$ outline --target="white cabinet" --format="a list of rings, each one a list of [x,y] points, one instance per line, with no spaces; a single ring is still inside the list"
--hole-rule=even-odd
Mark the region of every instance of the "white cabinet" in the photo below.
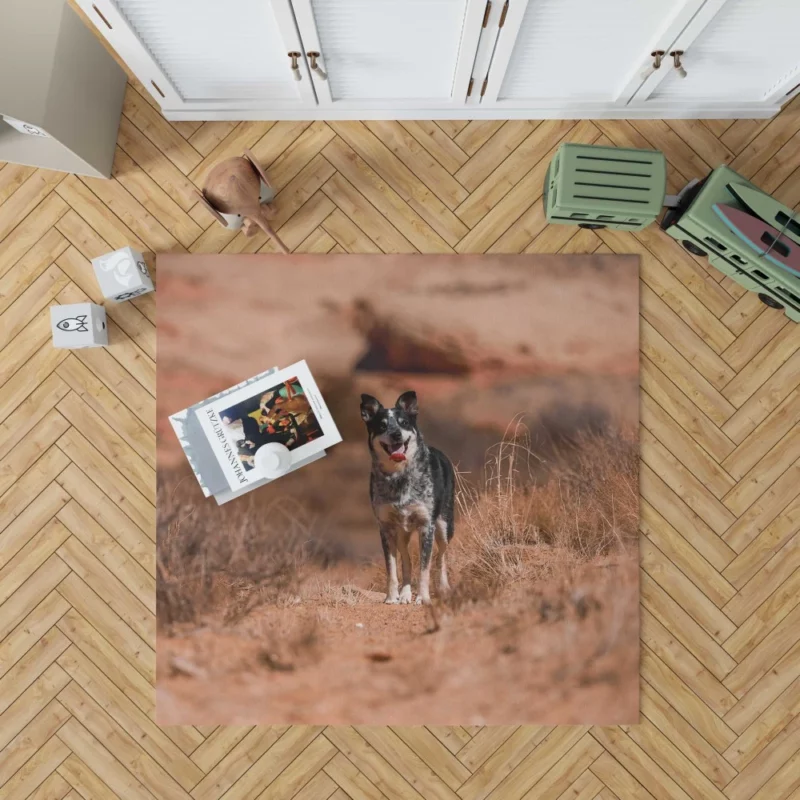
[[[225,0],[76,0],[172,119],[240,119],[666,117],[769,117],[800,90],[800,49],[796,45],[796,31],[800,29],[800,0]]]
[[[330,108],[443,108],[463,104],[485,7],[485,0],[292,0],[293,7],[306,59],[315,58],[322,71],[314,71],[312,78],[319,106]]]
[[[671,47],[673,51],[683,51],[681,57],[685,78],[675,68],[661,71],[639,91],[634,99],[635,104],[683,105],[700,108],[714,103],[781,104],[800,88],[800,46],[797,41],[800,28],[800,0],[709,0],[698,16]]]
[[[489,74],[488,85],[482,103],[511,108],[520,107],[556,109],[583,108],[593,105],[606,106],[624,106],[640,86],[642,68],[651,60],[650,53],[658,48],[660,42],[672,41],[702,5],[704,0],[605,0],[588,3],[584,0],[510,0],[509,15],[500,34]]]
[[[299,59],[300,81],[292,70],[289,52],[299,52],[302,46],[295,26],[290,0],[134,0],[80,0],[79,4],[164,109],[177,112],[215,112],[223,115],[266,107],[285,110],[314,106],[315,100],[304,60]]]

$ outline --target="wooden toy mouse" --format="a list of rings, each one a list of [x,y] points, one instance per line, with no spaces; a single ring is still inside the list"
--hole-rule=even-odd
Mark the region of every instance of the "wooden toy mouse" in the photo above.
[[[274,192],[263,169],[249,150],[245,150],[242,156],[229,158],[216,165],[208,175],[200,199],[215,218],[224,226],[230,229],[242,228],[246,236],[252,236],[259,227],[273,240],[282,253],[288,254],[289,250],[272,227],[270,220],[276,214],[271,202]]]

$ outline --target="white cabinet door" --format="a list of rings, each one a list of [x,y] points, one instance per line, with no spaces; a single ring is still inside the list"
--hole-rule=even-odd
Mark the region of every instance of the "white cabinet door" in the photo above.
[[[623,107],[642,84],[642,73],[652,61],[651,52],[665,48],[689,22],[705,0],[540,0],[509,0],[508,14],[498,39],[481,104],[513,108],[552,109],[554,113],[580,109],[590,114],[592,108]]]
[[[318,53],[317,64],[327,78],[315,72],[312,79],[320,107],[372,109],[421,108],[429,107],[442,108],[464,104],[487,0],[292,0],[305,58],[310,62],[312,53]]]
[[[76,0],[80,6],[164,109],[174,111],[201,110],[219,112],[266,108],[287,109],[317,106],[304,59],[298,60],[299,82],[291,68],[290,52],[300,53],[301,47],[289,0],[174,0]]]
[[[684,51],[681,60],[686,74],[683,78],[675,68],[664,69],[637,92],[634,104],[645,101],[649,104],[691,106],[707,108],[712,104],[762,103],[769,104],[782,104],[800,89],[800,0],[711,0],[670,49]]]

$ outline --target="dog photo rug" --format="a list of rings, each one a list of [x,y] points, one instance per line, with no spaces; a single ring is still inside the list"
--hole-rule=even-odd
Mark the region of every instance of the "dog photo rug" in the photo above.
[[[159,255],[158,332],[157,720],[163,725],[330,724],[406,725],[629,724],[638,722],[639,649],[638,514],[639,261],[637,256],[219,255]],[[322,456],[219,505],[200,484],[169,418],[269,370],[305,362],[316,384],[314,392],[294,372],[214,403],[216,445],[247,478],[257,473],[259,447],[313,450],[324,434],[324,411],[339,434]]]

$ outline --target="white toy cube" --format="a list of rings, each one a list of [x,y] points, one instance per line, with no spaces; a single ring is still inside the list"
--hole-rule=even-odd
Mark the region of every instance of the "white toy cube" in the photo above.
[[[130,247],[126,247],[98,257],[92,260],[96,277],[104,298],[113,300],[118,302],[128,300],[154,290],[154,286],[142,254]]]
[[[57,348],[79,349],[77,348],[105,346],[109,343],[106,319],[106,310],[102,307],[89,302],[69,305],[55,305],[50,307],[53,346]]]

